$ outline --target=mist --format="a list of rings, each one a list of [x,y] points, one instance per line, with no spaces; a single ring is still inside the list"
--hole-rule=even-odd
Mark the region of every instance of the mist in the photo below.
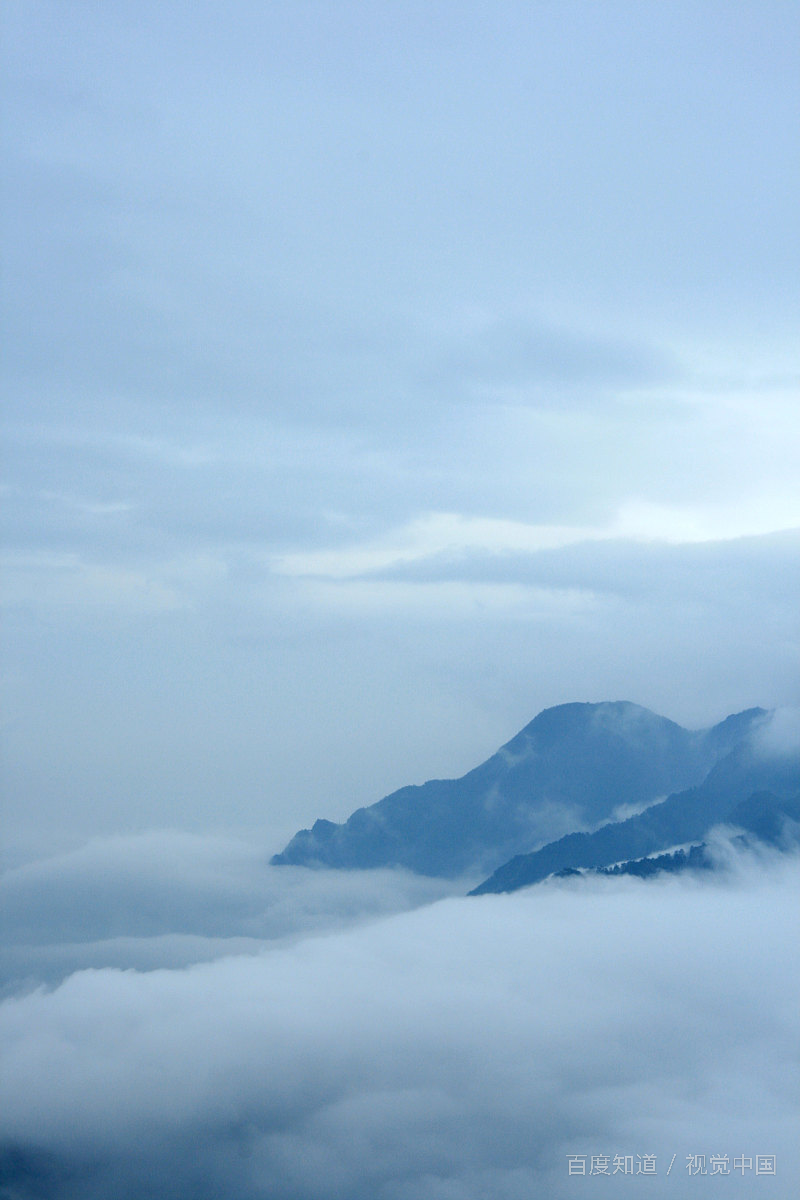
[[[183,966],[234,954],[257,953],[268,941],[289,939],[359,923],[429,903],[451,893],[464,893],[475,880],[441,881],[397,869],[349,873],[288,867],[277,871],[266,866],[270,852],[254,838],[247,841],[228,835],[194,835],[174,830],[153,830],[131,836],[97,837],[77,849],[26,863],[0,874],[0,909],[3,915],[3,943],[0,947],[0,990],[11,991],[58,982],[79,968],[114,966],[142,969]]]
[[[510,896],[438,899],[409,912],[345,921],[323,931],[312,917],[305,932],[242,956],[234,939],[226,957],[185,966],[180,947],[169,943],[157,970],[77,970],[56,987],[21,991],[0,1005],[0,1030],[6,1049],[2,1130],[9,1195],[52,1197],[255,1198],[513,1200],[619,1193],[619,1179],[570,1177],[567,1155],[622,1157],[657,1156],[647,1192],[655,1196],[693,1195],[701,1184],[686,1171],[690,1154],[740,1156],[775,1155],[776,1175],[719,1175],[713,1186],[722,1194],[788,1198],[798,1177],[796,1059],[800,1018],[797,1010],[800,859],[732,851],[720,876],[550,882]],[[366,872],[356,886],[394,906],[386,873]],[[333,896],[332,873],[306,872],[309,887]],[[296,886],[286,868],[272,868],[269,888]],[[340,876],[341,896],[353,896],[354,876]],[[286,931],[298,932],[296,892]]]

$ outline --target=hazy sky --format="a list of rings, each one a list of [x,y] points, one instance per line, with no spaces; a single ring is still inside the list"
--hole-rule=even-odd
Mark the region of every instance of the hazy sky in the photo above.
[[[797,197],[800,192],[800,6],[792,2],[514,2],[54,3],[5,1],[2,12],[5,98],[4,530],[7,826],[22,858],[40,838],[177,828],[260,830],[272,845],[321,814],[337,819],[402,784],[464,772],[546,706],[568,700],[630,699],[697,726],[747,706],[799,703],[800,526]]]

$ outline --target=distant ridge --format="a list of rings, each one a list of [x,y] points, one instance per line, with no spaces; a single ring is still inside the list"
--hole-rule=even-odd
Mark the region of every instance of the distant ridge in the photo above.
[[[343,825],[319,819],[310,830],[299,831],[272,864],[360,868],[400,866],[428,875],[454,877],[492,873],[513,857],[530,853],[577,830],[589,831],[612,819],[617,809],[648,807],[666,795],[699,785],[719,762],[737,748],[767,715],[762,708],[736,714],[708,730],[692,731],[631,702],[568,703],[544,710],[491,758],[458,780],[432,780],[420,786],[404,787],[367,808],[358,809]]]
[[[700,840],[716,823],[731,822],[750,829],[758,836],[775,844],[783,815],[791,818],[794,810],[789,802],[800,787],[800,758],[797,753],[766,757],[746,739],[719,761],[700,785],[673,795],[625,821],[610,823],[592,832],[573,832],[535,851],[511,858],[469,894],[474,895],[515,891],[554,874],[587,868],[597,870],[622,861],[640,859],[679,844]]]
[[[745,832],[734,835],[733,843],[741,847],[752,847],[758,843],[783,850],[796,848],[800,841],[800,794],[785,799],[763,791],[755,794],[735,807],[725,823]],[[705,841],[688,848],[627,861],[610,866],[584,868],[564,867],[545,878],[583,878],[595,876],[618,877],[623,875],[646,878],[665,873],[674,874],[689,870],[714,870],[719,868],[714,853]],[[470,894],[478,895],[491,889],[479,888]]]

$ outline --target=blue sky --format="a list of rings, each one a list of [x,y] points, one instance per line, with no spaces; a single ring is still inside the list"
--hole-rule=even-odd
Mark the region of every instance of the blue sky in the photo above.
[[[4,407],[5,753],[10,839],[24,857],[41,840],[159,828],[260,830],[276,842],[321,814],[337,819],[399,785],[467,770],[549,703],[631,698],[691,725],[710,723],[738,707],[798,704],[798,243],[800,8],[794,3],[134,3],[11,3],[4,5]]]

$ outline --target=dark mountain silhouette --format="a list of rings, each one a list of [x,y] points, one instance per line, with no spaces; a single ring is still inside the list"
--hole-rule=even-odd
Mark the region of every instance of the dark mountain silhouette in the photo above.
[[[700,840],[713,826],[722,822],[741,824],[774,840],[781,816],[763,794],[770,793],[779,801],[787,801],[795,795],[800,784],[800,757],[796,754],[766,755],[749,740],[744,740],[719,762],[700,785],[675,794],[625,821],[610,823],[594,831],[569,834],[533,852],[516,856],[502,866],[470,894],[477,895],[496,892],[510,892],[537,882],[556,872],[585,868],[601,868],[651,855],[681,844]]]
[[[757,840],[771,846],[782,848],[796,844],[800,839],[800,793],[788,798],[779,797],[769,791],[754,794],[733,809],[727,823],[746,831]]]
[[[764,710],[755,708],[731,717],[707,731],[690,731],[631,702],[565,704],[545,710],[487,761],[460,779],[433,781],[400,789],[372,806],[357,810],[344,825],[318,819],[311,830],[301,830],[271,863],[346,868],[402,866],[424,874],[449,877],[492,871],[511,857],[529,852],[575,829],[589,830],[610,819],[619,808],[649,806],[666,794],[695,786],[766,717]]]
[[[768,792],[755,794],[734,808],[727,823],[747,832],[734,836],[734,844],[744,847],[752,847],[759,843],[785,850],[793,848],[800,844],[800,795],[785,799]],[[609,867],[599,867],[586,870],[566,867],[547,878],[627,875],[643,878],[665,873],[673,874],[688,870],[716,870],[717,862],[713,852],[705,841],[685,849],[681,848],[673,852],[632,860]]]

